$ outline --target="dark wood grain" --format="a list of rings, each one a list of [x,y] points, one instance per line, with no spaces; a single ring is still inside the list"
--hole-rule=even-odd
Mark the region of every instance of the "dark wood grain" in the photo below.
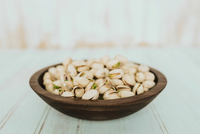
[[[149,91],[142,94],[136,96],[118,99],[112,100],[84,100],[71,98],[67,98],[55,95],[49,92],[44,89],[43,80],[43,76],[45,72],[47,72],[48,68],[56,66],[61,64],[57,64],[45,68],[40,70],[33,75],[30,79],[29,83],[31,87],[44,101],[57,110],[67,115],[82,119],[91,120],[105,120],[114,119],[126,116],[138,111],[139,110],[143,108],[151,102],[165,87],[167,83],[166,77],[160,72],[155,69],[151,68],[151,72],[155,74],[156,78],[155,79],[156,85],[151,89]]]

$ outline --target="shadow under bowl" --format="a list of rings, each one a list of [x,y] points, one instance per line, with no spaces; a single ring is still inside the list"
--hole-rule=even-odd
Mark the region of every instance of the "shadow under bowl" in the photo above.
[[[59,111],[67,115],[78,118],[82,119],[91,120],[107,120],[114,119],[126,116],[136,112],[141,109],[145,107],[147,105],[154,99],[155,99],[158,94],[164,89],[167,83],[166,77],[160,72],[155,69],[151,68],[150,67],[150,71],[155,75],[155,81],[156,85],[148,91],[142,94],[131,97],[124,98],[112,100],[86,100],[71,98],[62,97],[51,93],[45,90],[45,88],[43,84],[43,77],[45,72],[47,72],[50,67],[54,67],[62,64],[56,64],[44,68],[35,73],[30,79],[29,83],[34,92],[47,103],[54,108]]]

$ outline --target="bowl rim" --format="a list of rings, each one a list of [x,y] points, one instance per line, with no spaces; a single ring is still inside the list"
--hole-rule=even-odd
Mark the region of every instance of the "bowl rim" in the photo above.
[[[116,105],[123,104],[125,105],[129,103],[138,103],[138,101],[143,101],[141,100],[147,99],[151,97],[156,95],[156,96],[165,88],[167,84],[167,80],[165,76],[162,73],[155,69],[150,67],[150,71],[155,74],[158,80],[158,81],[155,86],[148,91],[149,92],[145,92],[142,94],[125,98],[116,99],[110,100],[87,100],[71,98],[63,97],[59,96],[49,92],[40,86],[39,82],[38,81],[40,76],[45,72],[51,67],[54,67],[58,65],[60,65],[63,63],[58,63],[41,69],[32,75],[29,81],[29,84],[33,91],[39,95],[40,97],[44,97],[63,103],[77,105],[83,105],[88,106],[86,105],[95,106],[107,106]],[[133,63],[138,64],[138,63],[133,62]]]

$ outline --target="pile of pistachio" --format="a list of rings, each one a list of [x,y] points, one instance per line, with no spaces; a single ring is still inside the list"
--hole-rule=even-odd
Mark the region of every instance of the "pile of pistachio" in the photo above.
[[[126,57],[120,55],[116,55],[112,61],[108,55],[106,55],[100,59],[76,60],[73,61],[69,56],[63,61],[62,65],[57,65],[59,66],[49,68],[48,71],[44,75],[43,79],[43,83],[45,86],[46,90],[54,94],[59,95],[63,97],[70,97],[82,99],[87,100],[92,100],[103,99],[105,100],[123,98],[138,95],[146,92],[155,85],[154,78],[155,80],[155,75],[150,72],[150,68],[145,65],[138,65],[134,63],[128,61]]]

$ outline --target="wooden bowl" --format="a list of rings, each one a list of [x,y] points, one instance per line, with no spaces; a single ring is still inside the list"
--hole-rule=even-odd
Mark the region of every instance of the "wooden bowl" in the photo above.
[[[138,111],[150,103],[165,87],[167,83],[167,81],[164,75],[158,71],[152,68],[150,68],[151,72],[155,74],[155,79],[156,85],[151,89],[149,91],[142,94],[131,97],[124,98],[112,100],[86,100],[71,98],[67,98],[55,95],[45,90],[43,83],[43,77],[44,73],[48,71],[48,68],[53,67],[54,67],[61,64],[57,64],[45,68],[40,70],[33,75],[30,79],[29,83],[31,87],[44,101],[57,110],[67,115],[78,118],[82,119],[91,120],[105,120],[114,119],[126,116]]]

